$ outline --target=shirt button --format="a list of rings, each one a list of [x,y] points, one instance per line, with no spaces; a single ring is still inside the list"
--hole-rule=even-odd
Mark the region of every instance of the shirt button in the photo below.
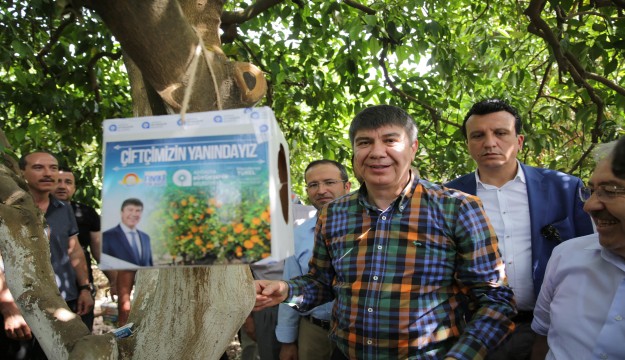
[[[373,342],[370,338],[369,340],[368,338],[367,343],[369,345],[373,344]]]
[[[382,246],[380,245],[378,245],[378,249],[381,250],[382,248]]]
[[[373,308],[369,308],[366,310],[370,313],[374,312],[373,311]]]
[[[403,211],[404,207],[402,206],[400,206],[399,209],[401,211]]]
[[[614,319],[617,321],[619,321],[623,320],[623,317],[620,315],[616,315]]]
[[[373,279],[377,281],[378,280],[378,276],[373,276]]]
[[[382,216],[382,220],[386,220],[386,216]]]

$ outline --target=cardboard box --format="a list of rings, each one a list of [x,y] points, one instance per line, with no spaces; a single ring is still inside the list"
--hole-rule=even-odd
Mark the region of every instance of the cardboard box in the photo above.
[[[293,254],[292,214],[290,201],[289,154],[287,145],[270,108],[264,107],[187,114],[184,122],[179,115],[105,120],[104,135],[102,222],[103,237],[101,269],[134,269],[147,266],[150,255],[153,267],[245,263],[278,261]],[[132,235],[141,244],[138,255],[131,246],[129,230],[133,227],[139,231]],[[141,207],[131,201],[124,212],[121,205],[128,199],[139,199]],[[130,213],[138,208],[143,208],[139,215]]]

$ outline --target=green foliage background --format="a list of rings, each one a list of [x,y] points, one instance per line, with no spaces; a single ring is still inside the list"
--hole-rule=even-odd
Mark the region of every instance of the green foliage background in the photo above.
[[[399,0],[353,2],[347,1],[276,1],[269,9],[238,25],[237,36],[224,42],[223,49],[231,59],[254,63],[264,71],[271,89],[261,104],[272,107],[291,148],[291,177],[297,194],[304,194],[302,172],[309,161],[322,157],[350,163],[351,152],[347,134],[348,123],[355,113],[367,105],[385,103],[403,107],[413,115],[420,129],[420,153],[415,163],[423,176],[435,181],[444,181],[474,169],[458,127],[472,102],[489,97],[504,97],[522,111],[526,141],[521,157],[525,163],[562,170],[586,178],[593,166],[587,155],[593,144],[612,140],[625,132],[625,11],[620,1],[500,1],[496,2]],[[85,9],[61,16],[55,2],[45,0],[3,2],[0,7],[0,126],[11,142],[16,156],[34,149],[47,149],[59,154],[62,160],[82,172],[77,199],[98,206],[101,168],[101,124],[103,119],[132,116],[128,82],[121,58],[119,45],[93,13]],[[226,2],[228,12],[249,8],[252,0]]]

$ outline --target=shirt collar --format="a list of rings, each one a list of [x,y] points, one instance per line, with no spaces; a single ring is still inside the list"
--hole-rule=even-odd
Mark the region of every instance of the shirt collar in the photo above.
[[[601,252],[602,250],[601,256],[607,261],[620,269],[624,272],[625,272],[625,259],[613,252],[605,248],[602,248]]]
[[[129,234],[127,233],[133,232],[138,233],[137,229],[131,229],[124,224],[120,222],[119,224],[121,228],[124,232],[124,233]]]
[[[54,206],[55,207],[61,207],[65,205],[65,202],[62,201],[50,194],[49,196],[50,204]]]
[[[419,182],[418,172],[410,167],[409,171],[410,175],[410,179],[400,194],[392,204],[389,208],[397,206],[397,204],[400,204],[398,208],[399,212],[401,212],[406,208],[405,203],[407,201],[412,197]],[[368,202],[368,193],[364,182],[358,190],[358,199],[362,206],[378,211],[377,206],[373,205]]]
[[[526,178],[521,166],[520,162],[517,160],[517,172],[515,176],[511,181],[519,181],[524,184],[526,184]],[[493,185],[487,184],[482,182],[479,176],[479,172],[476,168],[475,175],[475,179],[477,188],[484,188],[493,187]]]

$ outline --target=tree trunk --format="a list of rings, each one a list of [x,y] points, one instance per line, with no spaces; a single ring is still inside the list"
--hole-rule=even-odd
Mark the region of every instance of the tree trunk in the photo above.
[[[248,265],[229,265],[205,267],[140,270],[137,274],[137,287],[129,321],[134,323],[133,336],[119,340],[110,335],[91,336],[80,318],[69,312],[56,287],[50,262],[49,244],[43,231],[41,217],[14,163],[6,157],[0,167],[0,250],[4,255],[7,283],[26,319],[50,359],[166,359],[185,358],[219,359],[253,307],[254,299],[253,280]],[[251,64],[230,62],[221,51],[218,32],[223,5],[223,0],[171,0],[137,1],[113,0],[109,1],[87,1],[87,6],[95,10],[121,44],[125,55],[131,81],[135,116],[180,112],[190,80],[194,81],[187,112],[193,112],[254,106],[266,93],[266,82],[262,73]],[[195,56],[201,56],[196,69],[190,68]],[[201,39],[207,51],[196,52]]]
[[[170,0],[136,1],[111,0],[109,1],[88,1],[88,6],[96,11],[122,46],[124,50],[142,72],[143,78],[161,97],[172,113],[178,113],[182,108],[183,98],[189,87],[191,79],[195,79],[191,93],[187,113],[220,109],[251,107],[264,96],[267,88],[266,81],[259,69],[249,63],[230,62],[222,52],[219,37],[219,27],[223,4],[222,0],[199,1],[195,0]],[[195,69],[191,66],[195,56],[200,56],[199,63]],[[197,55],[197,48],[201,41],[204,45],[205,51]]]

